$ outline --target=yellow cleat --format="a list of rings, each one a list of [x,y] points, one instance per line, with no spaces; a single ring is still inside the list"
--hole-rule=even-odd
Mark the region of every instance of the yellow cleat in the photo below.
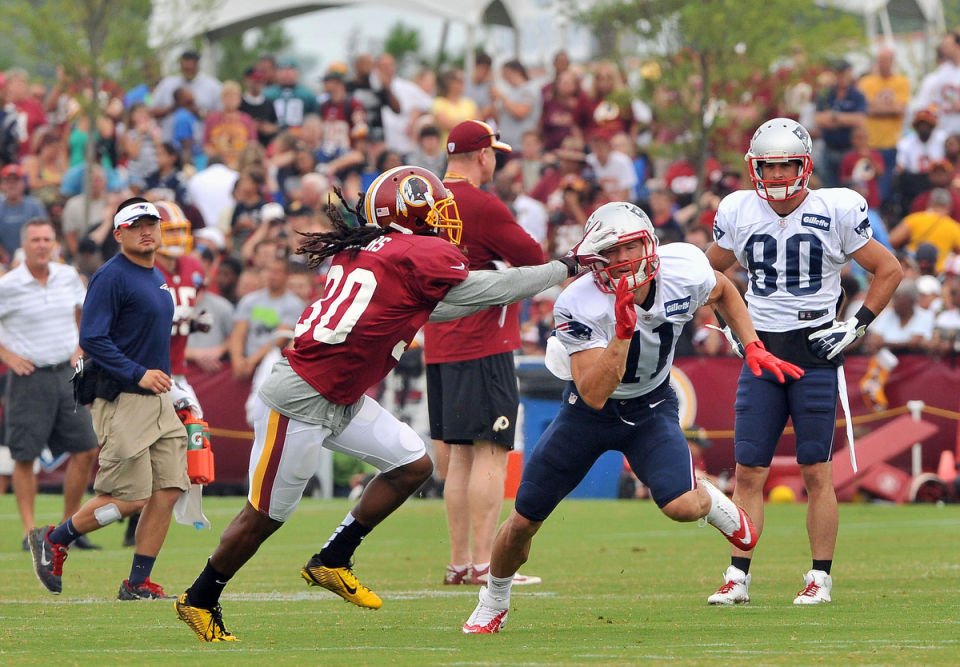
[[[220,605],[210,608],[197,607],[190,605],[187,599],[186,591],[175,601],[175,607],[178,618],[186,623],[196,634],[201,641],[209,642],[232,641],[240,641],[237,637],[226,630],[222,618]]]
[[[361,584],[349,567],[330,568],[323,565],[318,556],[314,555],[301,571],[301,575],[310,586],[320,586],[340,596],[345,600],[361,607],[373,609],[379,609],[382,605],[382,600],[373,592]]]

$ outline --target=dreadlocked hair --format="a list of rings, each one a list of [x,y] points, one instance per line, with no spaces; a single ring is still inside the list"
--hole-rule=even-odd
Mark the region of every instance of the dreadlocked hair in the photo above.
[[[348,251],[352,258],[373,239],[389,234],[390,230],[384,229],[376,225],[369,225],[362,212],[365,194],[361,193],[355,207],[350,207],[344,198],[340,188],[334,186],[333,191],[345,209],[356,217],[359,226],[351,226],[344,218],[339,209],[329,197],[323,211],[330,220],[334,228],[333,232],[299,232],[304,239],[296,250],[296,254],[308,256],[307,265],[312,268],[318,267],[325,258],[333,256],[342,251]]]

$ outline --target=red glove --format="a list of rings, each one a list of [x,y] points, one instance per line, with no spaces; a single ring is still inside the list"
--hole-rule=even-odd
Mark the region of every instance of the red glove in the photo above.
[[[785,382],[784,372],[797,380],[804,374],[804,370],[797,366],[778,358],[766,350],[762,342],[758,340],[748,344],[745,348],[745,360],[752,373],[758,377],[762,375],[762,369],[770,370],[781,384]]]
[[[616,321],[615,334],[618,339],[624,340],[628,340],[632,339],[637,320],[637,315],[635,310],[634,295],[628,286],[627,276],[625,275],[617,282],[615,305],[615,315]]]

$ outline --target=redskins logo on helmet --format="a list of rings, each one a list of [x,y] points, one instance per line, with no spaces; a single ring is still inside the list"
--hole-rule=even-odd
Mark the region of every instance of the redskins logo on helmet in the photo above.
[[[384,172],[368,188],[364,201],[365,217],[369,223],[404,233],[423,233],[432,230],[436,233],[445,234],[447,239],[454,244],[460,244],[463,224],[453,197],[435,174],[424,168],[413,166],[400,166]]]
[[[161,217],[160,225],[161,239],[158,252],[169,257],[180,257],[190,252],[193,247],[193,239],[191,231],[191,224],[184,214],[182,210],[176,203],[169,201],[158,201],[154,203]]]

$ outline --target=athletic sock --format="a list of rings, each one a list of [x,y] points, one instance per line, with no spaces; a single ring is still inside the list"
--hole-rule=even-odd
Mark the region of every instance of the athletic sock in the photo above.
[[[822,560],[812,559],[812,570],[818,570],[823,571],[829,575],[831,570],[832,563],[832,559],[826,560]]]
[[[222,574],[213,568],[208,558],[205,567],[192,585],[187,591],[187,595],[190,605],[205,608],[212,608],[218,605],[220,595],[231,577]]]
[[[133,557],[133,561],[128,582],[131,587],[135,587],[141,585],[148,579],[157,558],[135,553]]]
[[[320,559],[325,566],[331,568],[348,567],[355,551],[366,535],[370,533],[372,529],[360,524],[351,513],[348,513],[344,520],[333,533],[319,553]]]
[[[751,562],[751,558],[739,557],[731,557],[731,565],[742,571],[745,574],[749,573],[749,570]]]
[[[513,580],[513,576],[501,578],[488,575],[487,592],[490,596],[498,600],[503,601],[509,600]]]
[[[55,528],[50,534],[48,538],[51,543],[62,545],[68,545],[80,535],[79,531],[75,527],[71,517]]]

